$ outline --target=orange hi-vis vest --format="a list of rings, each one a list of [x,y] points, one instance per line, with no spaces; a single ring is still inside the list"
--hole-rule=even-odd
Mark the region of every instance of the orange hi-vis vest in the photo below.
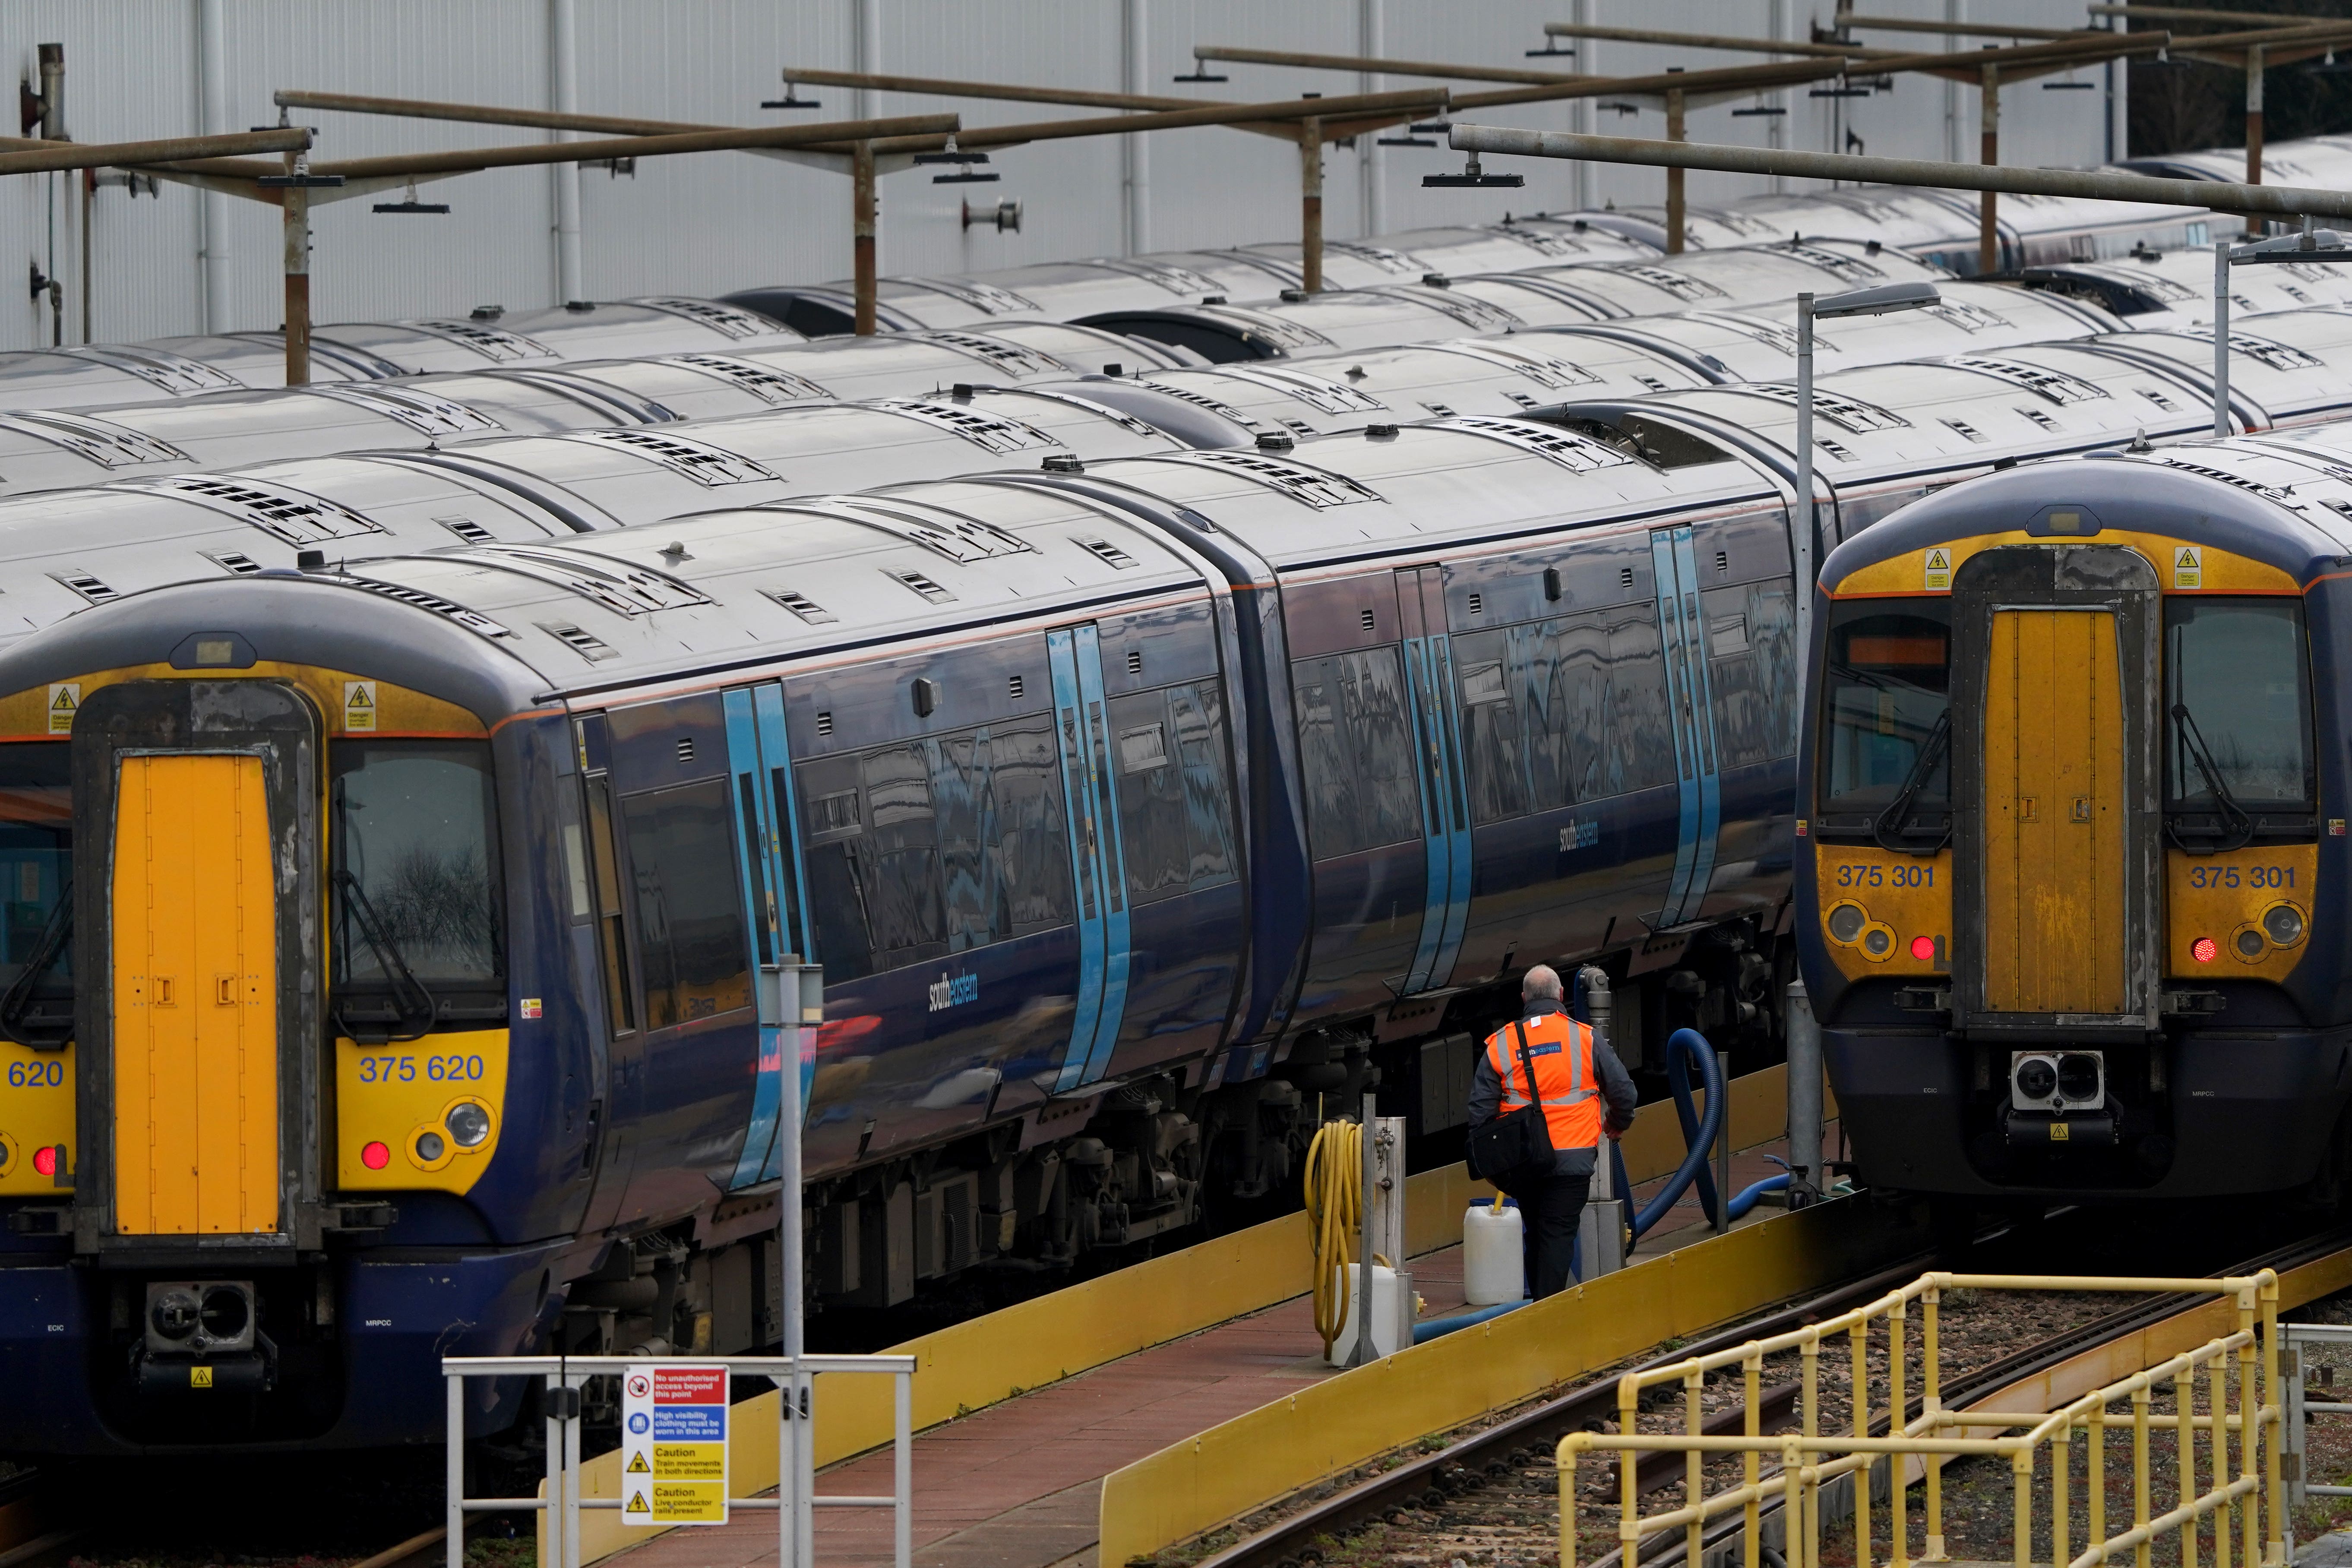
[[[1519,1061],[1518,1031],[1524,1026],[1537,1100],[1540,1100],[1555,1151],[1598,1147],[1601,1136],[1603,1104],[1592,1054],[1594,1037],[1589,1026],[1558,1012],[1504,1026],[1486,1041],[1488,1063],[1503,1085],[1504,1096],[1497,1114],[1508,1114],[1531,1103]]]

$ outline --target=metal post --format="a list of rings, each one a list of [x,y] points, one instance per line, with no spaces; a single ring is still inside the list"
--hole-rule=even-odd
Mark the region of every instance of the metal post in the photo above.
[[[762,1009],[776,1030],[780,1083],[777,1144],[779,1171],[778,1296],[781,1349],[795,1363],[783,1388],[782,1447],[780,1450],[779,1495],[780,1568],[807,1568],[814,1559],[814,1417],[812,1381],[797,1364],[805,1353],[803,1304],[805,1297],[802,1191],[802,1147],[804,1113],[802,1076],[803,1026],[823,1022],[823,968],[800,963],[797,954],[788,952],[772,974],[772,990]]]
[[[565,303],[588,300],[583,266],[580,166],[573,162],[551,164],[554,184],[556,283],[559,301]],[[576,0],[548,0],[551,108],[558,113],[571,114],[578,112]],[[557,142],[576,140],[576,132],[557,130],[551,134]]]
[[[2230,436],[2229,380],[2230,243],[2229,238],[2216,238],[2215,243],[2215,274],[2212,330],[2214,360],[2213,383],[2213,434],[2217,438]]]
[[[873,144],[868,139],[856,142],[852,153],[853,261],[856,335],[874,335],[877,330],[876,174]]]
[[[227,195],[207,187],[200,192],[202,219],[203,329],[208,333],[226,333],[231,328],[233,251]],[[197,16],[201,131],[208,136],[227,133],[231,127],[226,60],[226,26],[223,0],[198,0]]]
[[[1685,191],[1686,171],[1672,167],[1666,171],[1665,211],[1667,254],[1682,254],[1685,247],[1686,225]],[[1666,140],[1678,142],[1685,140],[1685,96],[1681,89],[1671,89],[1665,93]],[[1668,68],[1670,72],[1679,72],[1682,68]]]
[[[1717,1058],[1723,1101],[1716,1152],[1717,1180],[1717,1209],[1714,1230],[1718,1235],[1727,1233],[1730,1227],[1728,1206],[1731,1194],[1730,1174],[1732,1145],[1729,1052],[1717,1051]]]
[[[548,1397],[547,1431],[545,1440],[546,1471],[541,1534],[552,1561],[544,1568],[569,1568],[563,1540],[563,1496],[566,1448],[562,1395],[563,1379],[561,1372],[551,1372],[544,1380]]]
[[[1371,1342],[1374,1234],[1373,1196],[1377,1176],[1375,1140],[1377,1133],[1376,1095],[1367,1092],[1361,1102],[1360,1147],[1361,1173],[1360,1194],[1360,1242],[1355,1319],[1356,1331],[1348,1363],[1350,1368],[1365,1365],[1374,1359]]]
[[[1310,294],[1323,290],[1323,153],[1322,120],[1311,116],[1300,121],[1299,141],[1302,211],[1302,288]]]
[[[464,1450],[464,1377],[445,1373],[446,1413],[445,1470],[446,1568],[465,1568]]]
[[[565,1377],[564,1429],[565,1465],[562,1527],[563,1554],[555,1568],[581,1568],[583,1561],[580,1535],[582,1457],[582,1423],[579,1418],[581,1405],[579,1393],[588,1380],[588,1373],[570,1373]]]
[[[1810,667],[1814,589],[1817,513],[1813,499],[1813,358],[1814,294],[1808,291],[1797,295],[1797,362],[1796,500],[1790,514],[1800,708],[1802,703],[1805,675]]]
[[[1384,156],[1376,133],[1359,142],[1360,179],[1361,184],[1360,232],[1368,237],[1382,235],[1388,230]],[[1359,41],[1360,52],[1366,58],[1378,59],[1385,54],[1383,0],[1359,0]],[[1360,73],[1358,91],[1369,94],[1385,89],[1387,79],[1383,72]]]
[[[2000,68],[1988,65],[1983,68],[1980,89],[1980,162],[1989,166],[1999,164]],[[1988,190],[1981,195],[1979,266],[1981,276],[2000,271],[2000,245],[1997,213],[1998,194]]]
[[[894,1377],[894,1486],[896,1500],[894,1513],[894,1568],[911,1568],[911,1373],[900,1373]]]
[[[1804,982],[1797,979],[1789,985],[1786,995],[1787,1080],[1789,1158],[1793,1176],[1790,1193],[1790,1209],[1803,1206],[1829,1190],[1822,1163],[1823,1108],[1822,1048],[1819,1025],[1812,1013]]]
[[[2265,47],[2257,44],[2247,48],[2245,66],[2245,91],[2246,104],[2245,132],[2246,184],[2257,185],[2263,184],[2264,111]],[[2263,226],[2260,220],[2248,216],[2243,232],[2250,237],[2261,235]]]
[[[290,387],[310,383],[310,293],[309,265],[309,197],[306,188],[289,184],[279,192],[283,205],[284,318],[285,382]]]

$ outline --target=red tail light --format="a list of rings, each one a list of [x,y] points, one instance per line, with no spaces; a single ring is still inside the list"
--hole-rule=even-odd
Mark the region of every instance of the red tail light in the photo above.
[[[2218,957],[2219,948],[2217,942],[2210,937],[2199,937],[2192,944],[2191,952],[2195,961],[2200,963],[2210,963]]]

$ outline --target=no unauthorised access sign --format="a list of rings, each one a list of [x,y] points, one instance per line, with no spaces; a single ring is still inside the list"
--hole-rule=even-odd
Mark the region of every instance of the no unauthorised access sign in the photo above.
[[[724,1525],[728,1516],[729,1373],[724,1364],[632,1364],[623,1377],[623,1521],[634,1525]]]

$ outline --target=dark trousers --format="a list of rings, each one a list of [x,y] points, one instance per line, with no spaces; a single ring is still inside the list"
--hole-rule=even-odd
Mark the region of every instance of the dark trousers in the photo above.
[[[1571,1254],[1576,1243],[1581,1212],[1588,1199],[1590,1176],[1555,1174],[1538,1184],[1514,1194],[1522,1215],[1526,1268],[1531,1296],[1538,1300],[1562,1291],[1571,1280]]]

